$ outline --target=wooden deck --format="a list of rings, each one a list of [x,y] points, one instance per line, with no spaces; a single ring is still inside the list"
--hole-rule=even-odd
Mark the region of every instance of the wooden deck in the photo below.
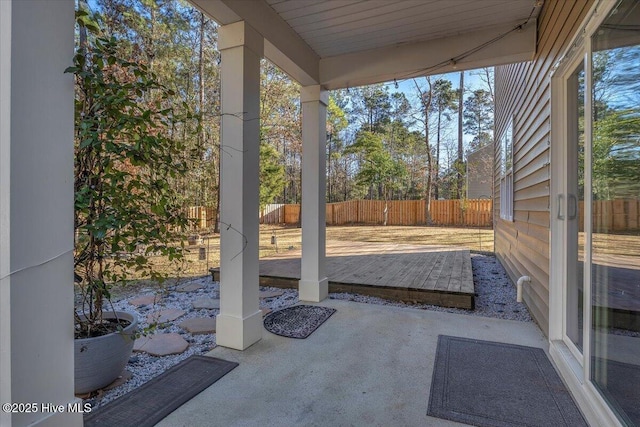
[[[326,269],[329,281],[329,291],[355,293],[397,300],[468,309],[474,309],[474,288],[469,250],[462,248],[376,243],[329,241],[327,245]],[[261,259],[259,267],[261,285],[288,288],[297,288],[300,277],[300,249]],[[211,269],[214,280],[219,280],[219,268]]]

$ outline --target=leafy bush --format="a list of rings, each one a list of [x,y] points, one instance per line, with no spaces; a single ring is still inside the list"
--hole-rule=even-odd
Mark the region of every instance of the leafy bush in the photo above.
[[[76,337],[96,336],[110,331],[102,317],[105,302],[110,299],[110,288],[113,283],[126,281],[128,272],[134,271],[153,280],[163,280],[166,274],[155,271],[149,258],[149,254],[159,254],[174,262],[183,259],[183,245],[172,244],[186,227],[188,220],[170,184],[184,175],[187,169],[179,154],[184,148],[181,142],[170,136],[178,134],[174,128],[192,116],[178,118],[166,100],[172,93],[160,84],[146,65],[121,58],[117,39],[102,37],[94,20],[86,12],[78,11],[77,18],[80,30],[80,43],[74,58],[74,65],[64,72],[74,73],[76,86],[75,125],[75,277],[85,318],[76,313]]]

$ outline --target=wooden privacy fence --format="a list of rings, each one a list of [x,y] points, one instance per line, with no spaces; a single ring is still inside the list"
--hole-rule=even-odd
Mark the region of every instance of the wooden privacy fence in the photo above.
[[[296,204],[269,204],[262,209],[260,213],[260,223],[265,224],[297,224],[299,220],[300,210],[300,205]]]
[[[461,226],[467,226],[492,227],[492,200],[488,199],[464,199],[462,200],[439,200],[431,202],[431,212],[432,222],[436,225]]]
[[[192,222],[190,228],[192,230],[202,230],[214,227],[215,217],[215,211],[213,207],[196,206],[194,207],[188,207],[188,217]]]
[[[599,200],[593,202],[592,211],[592,222],[593,230],[600,233],[633,231],[640,230],[640,200],[636,199],[615,199],[613,200]],[[578,205],[579,221],[579,227],[580,231],[584,231],[584,202],[580,201]]]
[[[431,202],[431,222],[435,225],[460,226],[473,226],[490,227],[492,223],[492,201],[485,199],[480,200],[440,200]],[[326,225],[367,224],[384,224],[384,216],[385,202],[378,200],[354,200],[343,202],[326,204]],[[415,200],[397,201],[387,201],[387,225],[426,225],[426,200]],[[260,215],[260,222],[266,224],[286,224],[291,225],[299,223],[300,208],[299,204],[272,204],[265,206]]]
[[[492,201],[487,199],[477,199],[475,200],[436,200],[431,202],[431,219],[433,225],[448,226],[471,226],[488,227],[492,226]],[[616,199],[614,200],[594,201],[592,214],[594,230],[598,232],[623,232],[640,230],[640,199]],[[384,201],[374,200],[354,200],[343,202],[326,204],[326,225],[369,224],[382,224],[384,220]],[[387,201],[387,225],[426,225],[425,200],[409,200],[407,201]],[[260,213],[260,223],[296,225],[300,222],[300,204],[269,204]],[[196,221],[191,229],[197,230],[213,228],[215,219],[214,209],[210,207],[197,206],[188,208],[190,217]],[[583,202],[579,202],[578,210],[580,231],[584,229],[584,209]]]
[[[378,200],[354,200],[343,202],[326,204],[326,225],[365,224],[384,224],[384,218],[385,202]],[[411,225],[424,224],[424,209],[425,205],[424,201],[416,200],[408,201],[387,201],[387,225]]]

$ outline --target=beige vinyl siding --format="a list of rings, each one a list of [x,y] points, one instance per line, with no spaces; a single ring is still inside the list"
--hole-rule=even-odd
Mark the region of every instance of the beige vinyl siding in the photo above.
[[[568,45],[592,4],[592,0],[558,1],[547,0],[538,19],[538,33],[537,52],[534,61],[497,67],[495,72],[496,100],[495,132],[496,136],[494,182],[494,201],[495,247],[496,254],[514,281],[526,274],[533,280],[524,290],[524,300],[534,318],[544,332],[548,334],[549,314],[549,282],[550,252],[549,243],[550,211],[550,130],[551,102],[550,75],[552,68]],[[514,222],[500,219],[500,206],[501,148],[498,140],[513,117]]]

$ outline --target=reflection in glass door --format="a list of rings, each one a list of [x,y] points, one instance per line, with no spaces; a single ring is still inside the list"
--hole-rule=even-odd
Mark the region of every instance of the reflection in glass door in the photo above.
[[[567,135],[567,167],[566,212],[564,216],[566,231],[567,238],[566,263],[566,293],[565,334],[570,341],[582,354],[583,338],[584,287],[583,282],[584,245],[584,133],[585,81],[584,64],[581,62],[567,80],[567,100],[568,118]]]
[[[617,0],[597,3],[596,10],[605,12],[586,25],[566,54],[554,84],[555,117],[561,124],[554,135],[554,141],[562,140],[562,146],[555,145],[554,158],[561,165],[555,177],[557,201],[552,224],[552,253],[553,282],[562,284],[561,293],[555,293],[554,315],[562,315],[562,330],[556,329],[553,333],[560,360],[568,361],[562,368],[574,373],[574,390],[580,390],[589,401],[605,402],[611,411],[598,409],[604,419],[611,420],[614,415],[623,425],[640,427],[640,0]]]
[[[592,98],[591,180],[588,184],[591,192],[591,283],[590,380],[624,424],[640,426],[640,8],[640,3],[635,0],[620,0],[591,37]]]

